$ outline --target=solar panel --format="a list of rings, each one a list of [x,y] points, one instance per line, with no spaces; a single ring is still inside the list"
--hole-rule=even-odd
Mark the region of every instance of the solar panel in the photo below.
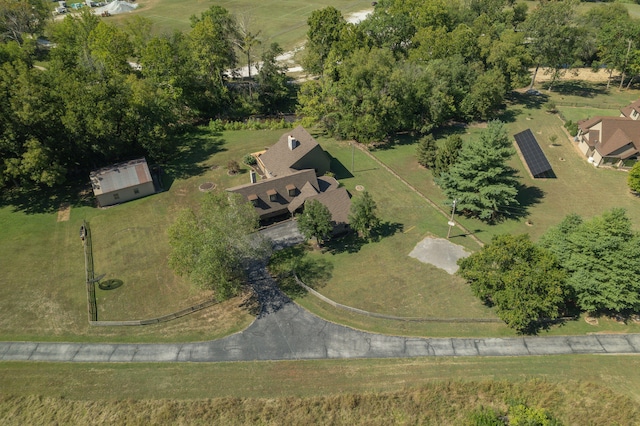
[[[530,129],[526,130],[514,135],[514,137],[521,153],[530,171],[534,178],[549,177],[555,177],[551,166]]]

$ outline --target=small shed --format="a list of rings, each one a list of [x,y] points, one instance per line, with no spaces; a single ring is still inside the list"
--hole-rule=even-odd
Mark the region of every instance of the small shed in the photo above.
[[[116,204],[121,203],[153,194],[155,190],[154,184],[145,158],[140,158],[132,161],[116,164],[94,171],[90,173],[90,178],[94,194],[98,202],[99,206],[103,207]]]

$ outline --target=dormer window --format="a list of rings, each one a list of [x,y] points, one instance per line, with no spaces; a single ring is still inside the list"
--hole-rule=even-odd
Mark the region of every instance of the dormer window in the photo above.
[[[247,199],[251,202],[254,207],[257,207],[259,202],[259,198],[258,197],[256,194],[250,194],[252,195],[248,195]]]
[[[269,200],[272,202],[273,202],[277,201],[277,197],[278,195],[276,190],[275,189],[271,189],[267,191],[267,195],[269,196]]]
[[[295,197],[297,194],[297,189],[294,184],[290,184],[286,186],[286,188],[290,197]]]

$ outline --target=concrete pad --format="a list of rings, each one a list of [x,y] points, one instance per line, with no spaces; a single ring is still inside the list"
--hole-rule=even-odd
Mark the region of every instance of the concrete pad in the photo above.
[[[428,339],[429,349],[433,351],[434,356],[455,356],[456,354],[453,341],[455,339],[449,339],[440,338],[436,339]]]
[[[466,257],[470,255],[463,247],[452,243],[447,239],[427,237],[417,244],[408,256],[415,258],[424,263],[428,263],[445,270],[450,274],[454,274],[459,268],[457,264],[458,259]]]
[[[435,354],[435,349],[431,345],[429,340],[421,339],[416,339],[407,338],[405,341],[405,356],[411,357],[434,356]]]

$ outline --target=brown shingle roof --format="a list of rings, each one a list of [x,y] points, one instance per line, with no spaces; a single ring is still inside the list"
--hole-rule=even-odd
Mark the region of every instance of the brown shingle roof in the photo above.
[[[336,189],[321,193],[306,199],[305,202],[313,200],[317,200],[328,208],[332,215],[332,219],[335,227],[340,224],[349,224],[348,217],[351,204],[349,192],[344,188],[338,188]]]
[[[308,198],[318,194],[319,191],[311,185],[308,181],[300,190],[300,192],[290,203],[288,207],[289,212],[293,213],[300,207],[301,207]]]
[[[623,117],[594,117],[593,119],[587,120],[581,124],[582,131],[589,131],[589,128],[602,121],[602,129],[598,138],[598,141],[594,144],[595,148],[601,156],[608,156],[631,142],[633,149],[625,151],[625,156],[619,158],[626,158],[636,152],[640,146],[640,121],[638,121]],[[593,143],[590,131],[590,144]]]
[[[640,100],[637,100],[629,105],[625,107],[624,107],[620,110],[624,117],[631,117],[632,112],[635,110],[636,112],[640,112]]]
[[[301,170],[285,176],[267,179],[263,179],[253,184],[251,183],[226,189],[227,191],[237,193],[241,195],[247,200],[251,201],[250,197],[255,194],[257,198],[255,206],[257,211],[261,218],[266,218],[279,215],[288,211],[288,207],[290,203],[297,195],[291,196],[287,188],[288,185],[293,185],[297,188],[303,188],[307,183],[318,192],[319,188],[315,171],[311,169]],[[276,195],[276,201],[271,201],[270,194]]]
[[[314,139],[301,125],[282,135],[276,144],[272,146],[260,156],[260,159],[270,173],[275,177],[281,176],[292,172],[291,167],[319,144]],[[297,146],[293,149],[289,149],[288,136],[292,136],[298,141]]]

